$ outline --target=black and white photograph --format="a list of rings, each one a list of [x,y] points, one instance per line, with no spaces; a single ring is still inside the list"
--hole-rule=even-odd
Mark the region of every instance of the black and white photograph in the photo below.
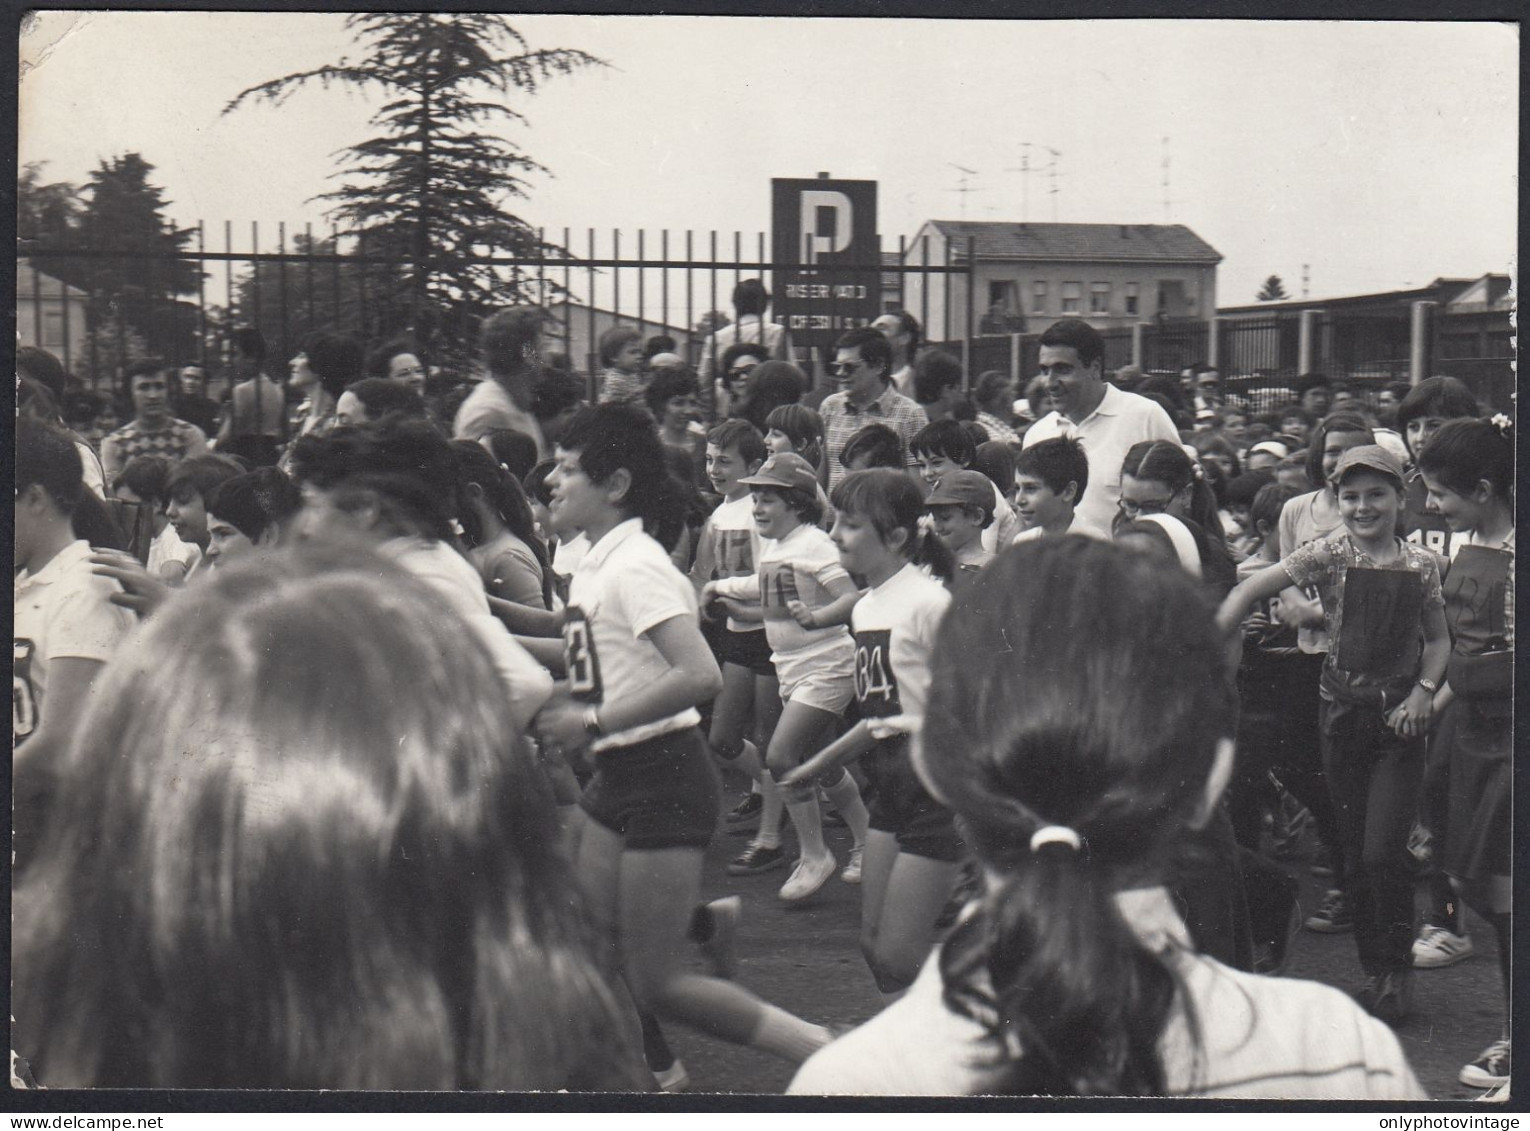
[[[673,15],[450,11],[39,9],[18,17],[10,1097],[39,1112],[113,1093],[123,1111],[200,1091],[210,1112],[283,1094],[323,1107],[381,1093],[410,1106],[616,1110],[781,1110],[783,1094],[838,1110],[907,1096],[1063,1111],[1186,1099],[1502,1113],[1511,1098],[1512,842],[1520,25],[1505,20],[1020,18],[879,15],[868,4],[842,13]]]

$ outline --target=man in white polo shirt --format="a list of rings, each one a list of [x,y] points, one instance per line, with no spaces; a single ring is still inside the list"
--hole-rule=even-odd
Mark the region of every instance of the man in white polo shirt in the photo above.
[[[1050,326],[1040,338],[1040,372],[1048,381],[1048,391],[1058,406],[1025,432],[1023,448],[1056,437],[1076,438],[1084,448],[1089,464],[1088,484],[1076,509],[1076,517],[1095,529],[1111,531],[1119,499],[1122,464],[1131,445],[1144,440],[1162,440],[1178,444],[1180,437],[1167,413],[1153,401],[1105,383],[1103,375],[1104,342],[1097,330],[1081,319],[1063,319]]]

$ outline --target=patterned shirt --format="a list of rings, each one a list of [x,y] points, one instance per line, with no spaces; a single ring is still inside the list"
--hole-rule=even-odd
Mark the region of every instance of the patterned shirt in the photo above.
[[[1382,565],[1361,550],[1347,532],[1314,541],[1287,556],[1281,564],[1296,586],[1315,585],[1321,597],[1330,647],[1324,666],[1340,687],[1360,688],[1412,682],[1418,675],[1421,658],[1423,617],[1429,609],[1445,607],[1436,555],[1421,546],[1396,538],[1397,558]],[[1398,574],[1414,579],[1411,585]]]
[[[979,411],[976,417],[977,423],[985,429],[991,441],[998,441],[1017,446],[1021,441],[1019,434],[1011,427],[992,414]]]
[[[109,434],[101,442],[102,463],[106,481],[112,482],[129,460],[138,455],[151,455],[164,457],[174,461],[207,453],[206,435],[193,424],[171,417],[163,428],[150,431],[135,420]]]
[[[836,392],[824,399],[819,410],[824,426],[829,468],[829,485],[831,490],[848,473],[840,461],[840,456],[849,440],[857,431],[871,423],[883,423],[898,434],[902,443],[908,467],[918,466],[911,449],[913,437],[929,423],[926,413],[918,404],[896,392],[891,385],[886,385],[879,396],[862,409],[851,403],[847,391]]]

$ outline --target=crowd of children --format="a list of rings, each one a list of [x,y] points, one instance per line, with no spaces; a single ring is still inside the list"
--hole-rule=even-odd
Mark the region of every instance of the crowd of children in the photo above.
[[[1430,377],[1377,413],[1308,378],[1299,403],[1261,414],[1225,400],[1203,367],[1190,375],[1181,439],[1134,442],[1110,468],[1061,416],[1084,357],[1065,345],[1029,406],[1000,373],[976,381],[981,405],[921,396],[922,427],[873,414],[832,443],[801,371],[737,341],[699,378],[667,347],[621,326],[601,338],[601,395],[582,407],[566,373],[539,360],[541,314],[520,308],[485,324],[483,384],[453,405],[421,397],[426,367],[399,346],[337,386],[329,338],[293,361],[313,389],[292,442],[257,461],[218,441],[179,454],[112,444],[100,487],[46,392],[29,390],[18,418],[15,630],[16,1076],[48,1086],[684,1088],[687,1074],[662,1025],[674,1021],[802,1065],[795,1092],[1190,1094],[1232,1097],[1418,1098],[1422,1094],[1388,1026],[1409,1015],[1413,972],[1469,956],[1468,907],[1498,934],[1506,1027],[1459,1079],[1507,1091],[1515,439],[1508,417],[1485,418],[1459,381]],[[744,899],[702,890],[702,861],[720,828],[749,836],[726,870],[748,894],[752,876],[783,869],[778,899],[800,904],[834,880],[859,887],[861,956],[888,1008],[846,1036],[766,1002],[733,979]],[[1299,925],[1355,935],[1365,981],[1348,996],[1283,979]],[[1280,858],[1310,821],[1331,891],[1305,919]],[[888,321],[905,355],[848,334],[833,372],[847,388],[884,354],[927,376],[905,315]],[[158,437],[165,389],[147,366],[133,390]],[[1110,528],[1079,504],[1104,480],[1120,485]],[[823,833],[830,819],[849,828],[849,856],[837,860]],[[723,770],[749,791],[728,805]]]

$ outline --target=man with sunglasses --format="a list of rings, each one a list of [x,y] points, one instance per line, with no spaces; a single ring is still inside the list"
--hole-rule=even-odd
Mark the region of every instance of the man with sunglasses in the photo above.
[[[824,423],[828,486],[831,490],[847,472],[839,458],[846,444],[855,433],[870,423],[881,423],[893,429],[902,442],[906,466],[917,476],[917,463],[912,454],[912,438],[929,422],[925,411],[912,400],[898,393],[891,383],[893,349],[885,337],[874,328],[864,327],[848,331],[837,340],[835,361],[829,367],[838,391],[825,398],[818,410]]]

